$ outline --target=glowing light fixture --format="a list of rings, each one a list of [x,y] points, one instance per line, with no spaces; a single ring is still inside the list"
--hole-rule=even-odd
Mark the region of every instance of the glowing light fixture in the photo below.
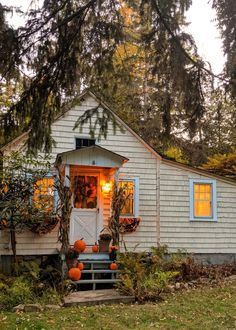
[[[112,183],[110,182],[105,182],[102,186],[102,192],[106,194],[110,193],[112,188]]]

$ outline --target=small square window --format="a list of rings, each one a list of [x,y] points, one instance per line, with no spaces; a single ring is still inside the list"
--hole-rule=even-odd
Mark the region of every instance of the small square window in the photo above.
[[[93,145],[95,145],[95,139],[80,138],[76,138],[76,149],[79,149],[92,146]]]

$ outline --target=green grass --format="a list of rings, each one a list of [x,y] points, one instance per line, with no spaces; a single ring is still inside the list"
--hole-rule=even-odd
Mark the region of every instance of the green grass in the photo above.
[[[141,305],[113,305],[107,306],[103,305],[90,307],[66,308],[59,310],[40,313],[24,313],[20,314],[5,312],[0,312],[0,330],[22,329],[26,330],[33,329],[37,330],[42,329],[48,330],[57,329],[78,329],[82,328],[87,329],[113,329],[117,330],[124,329],[200,329],[236,329],[236,282],[230,284],[228,283],[222,287],[206,288],[182,292],[172,295],[168,295],[165,301],[154,304],[149,303]]]

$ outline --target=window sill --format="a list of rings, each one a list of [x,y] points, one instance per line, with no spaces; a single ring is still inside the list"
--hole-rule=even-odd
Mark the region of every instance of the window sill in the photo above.
[[[217,219],[215,218],[190,218],[190,221],[193,222],[217,222]]]

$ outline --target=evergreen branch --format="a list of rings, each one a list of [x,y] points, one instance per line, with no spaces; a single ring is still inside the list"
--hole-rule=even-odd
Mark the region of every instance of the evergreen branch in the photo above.
[[[208,69],[199,61],[194,60],[184,48],[181,43],[179,39],[171,29],[170,27],[163,16],[161,11],[158,5],[156,0],[152,0],[153,5],[159,18],[166,30],[173,39],[179,48],[185,56],[193,65],[201,70],[203,70],[208,74],[213,77],[225,82],[229,83],[229,80],[224,78],[220,75],[218,75],[214,74],[211,70]]]

